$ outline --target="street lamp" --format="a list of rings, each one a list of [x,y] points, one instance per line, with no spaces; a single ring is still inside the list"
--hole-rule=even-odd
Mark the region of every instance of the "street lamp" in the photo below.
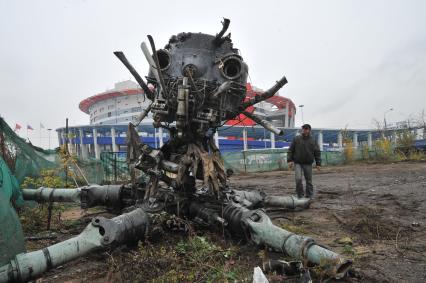
[[[384,130],[386,131],[387,130],[386,115],[387,113],[394,110],[395,109],[392,108],[388,109],[388,110],[384,112]]]
[[[50,151],[51,147],[51,142],[50,144],[51,138],[51,130],[53,129],[49,128],[47,129],[49,134],[48,135],[48,148]]]
[[[304,105],[300,105],[298,106],[301,110],[302,120],[302,124],[304,124],[303,109]]]

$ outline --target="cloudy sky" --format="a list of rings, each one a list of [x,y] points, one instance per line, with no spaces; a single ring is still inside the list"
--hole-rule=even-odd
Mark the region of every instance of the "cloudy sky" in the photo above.
[[[371,128],[373,119],[383,120],[384,112],[393,106],[394,111],[387,113],[387,120],[393,122],[417,116],[426,106],[426,1],[403,0],[399,1],[267,1],[151,1],[59,0],[43,1],[0,0],[0,114],[13,127],[17,122],[25,127],[28,122],[35,130],[30,133],[30,140],[39,145],[39,122],[47,128],[63,127],[67,116],[71,125],[88,124],[89,117],[78,109],[78,104],[82,99],[113,87],[114,82],[131,78],[127,71],[111,52],[121,49],[143,75],[147,70],[147,65],[139,48],[141,42],[146,40],[147,33],[153,35],[157,46],[164,46],[171,35],[183,31],[216,34],[220,29],[223,16],[231,19],[230,30],[235,47],[239,48],[248,65],[251,83],[261,88],[268,88],[284,74],[289,82],[280,93],[290,98],[298,105],[304,104],[304,120],[315,127],[360,128]],[[42,146],[47,147],[47,132],[43,130]],[[296,123],[301,124],[300,110]],[[20,134],[25,137],[27,132],[23,129]],[[52,145],[58,142],[52,138]]]

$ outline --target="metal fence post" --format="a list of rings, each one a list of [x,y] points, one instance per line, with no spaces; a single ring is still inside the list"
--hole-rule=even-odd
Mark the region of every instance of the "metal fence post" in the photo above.
[[[114,181],[116,184],[117,180],[117,154],[119,153],[113,153],[114,155]]]

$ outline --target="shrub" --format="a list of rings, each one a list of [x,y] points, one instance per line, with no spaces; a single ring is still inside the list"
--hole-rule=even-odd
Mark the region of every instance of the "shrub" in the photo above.
[[[376,156],[378,160],[383,161],[390,161],[394,155],[393,148],[390,140],[389,140],[384,137],[381,138],[375,141],[375,146]]]
[[[369,160],[370,158],[369,150],[369,146],[365,144],[364,144],[361,149],[362,159],[365,160]]]
[[[19,211],[19,215],[23,228],[24,232],[38,232],[42,230],[46,229],[48,214],[48,205],[41,205],[33,207],[25,206],[23,209]],[[55,170],[42,170],[39,177],[26,177],[23,182],[21,186],[23,188],[31,188],[33,189],[41,187],[48,187],[55,188],[64,187],[65,183],[63,179],[59,176]],[[52,220],[57,220],[53,216],[58,214],[64,210],[63,205],[54,205],[52,209]]]

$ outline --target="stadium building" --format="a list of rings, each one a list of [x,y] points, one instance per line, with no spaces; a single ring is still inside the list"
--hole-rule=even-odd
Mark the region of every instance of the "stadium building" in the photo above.
[[[130,80],[116,83],[114,89],[89,97],[80,102],[79,106],[80,110],[89,115],[90,115],[90,125],[112,125],[127,124],[135,119],[144,108],[148,107],[149,103],[149,100],[144,98],[143,91],[139,88],[137,84]],[[144,123],[152,124],[152,115],[150,112],[147,118],[145,118]]]

